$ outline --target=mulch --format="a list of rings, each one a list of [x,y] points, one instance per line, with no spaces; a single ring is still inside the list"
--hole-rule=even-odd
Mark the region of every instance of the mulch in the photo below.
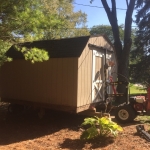
[[[50,110],[46,112],[46,115],[40,120],[38,116],[37,111],[31,110],[21,113],[11,114],[7,111],[8,104],[4,103],[0,103],[0,150],[58,150],[62,149],[67,150],[150,150],[150,142],[146,141],[143,137],[140,137],[137,133],[135,126],[142,123],[138,122],[140,121],[135,121],[129,124],[120,124],[123,128],[123,132],[119,133],[119,134],[116,138],[112,137],[103,138],[99,138],[92,140],[84,141],[80,140],[80,136],[82,132],[80,126],[86,116],[83,116]],[[150,129],[149,122],[144,124],[147,131]]]

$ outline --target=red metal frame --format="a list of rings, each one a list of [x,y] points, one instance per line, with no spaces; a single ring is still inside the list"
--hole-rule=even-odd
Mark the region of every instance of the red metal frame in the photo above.
[[[117,93],[115,86],[116,85],[112,85],[112,89],[114,94],[118,94]],[[110,76],[109,77],[110,82],[113,82],[113,78],[114,77]]]

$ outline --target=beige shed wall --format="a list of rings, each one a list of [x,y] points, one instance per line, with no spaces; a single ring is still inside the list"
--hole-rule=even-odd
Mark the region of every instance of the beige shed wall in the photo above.
[[[77,58],[50,58],[50,60],[46,62],[40,63],[30,64],[32,63],[22,60],[15,60],[12,62],[4,64],[4,65],[1,69],[1,88],[2,86],[1,96],[2,98],[11,99],[22,100],[34,102],[39,102],[43,103],[69,106],[73,106],[76,107],[77,105],[77,71]]]
[[[92,94],[91,96],[92,82],[92,51],[88,49],[88,44],[87,44],[84,50],[78,60],[78,81],[77,98],[77,105],[78,107],[81,106],[88,104],[92,103],[91,102],[91,98]]]
[[[97,37],[91,37],[88,42],[84,50],[79,58],[78,63],[78,81],[77,98],[77,105],[78,107],[86,105],[91,103],[92,101],[92,62],[92,50],[89,50],[88,43],[103,47],[110,50],[113,50],[112,46],[105,40],[103,36],[99,36]],[[96,63],[96,70],[100,70],[100,66],[98,65],[101,65],[101,58],[97,58]]]
[[[114,51],[112,46],[106,41],[108,40],[104,40],[106,39],[102,37],[104,36],[99,36],[97,37],[91,37],[89,41],[90,44],[92,44],[103,47],[110,50]],[[111,61],[114,61],[115,62],[115,66],[113,70],[113,72],[116,72],[113,74],[113,78],[115,82],[117,79],[117,73],[116,75],[117,71],[117,62],[115,56],[115,52],[112,54]]]
[[[89,40],[89,43],[97,46],[100,46],[107,49],[112,50],[113,50],[112,46],[105,40],[103,36],[99,36],[95,37],[91,37]]]

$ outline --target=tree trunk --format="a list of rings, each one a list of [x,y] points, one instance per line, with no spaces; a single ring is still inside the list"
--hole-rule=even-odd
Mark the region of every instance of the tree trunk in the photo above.
[[[118,80],[119,82],[124,81],[122,82],[127,81],[128,83],[128,63],[129,65],[128,61],[124,60],[124,61],[119,62],[118,67]],[[126,102],[128,97],[126,96],[128,96],[127,93],[128,95],[127,90],[127,84],[119,84],[117,87],[117,91],[118,93],[122,93],[125,95],[123,97],[119,97],[116,99],[117,103],[117,104],[121,104],[125,102]],[[123,54],[122,57],[123,59]]]
[[[123,51],[122,49],[120,54],[120,56],[119,54],[117,61],[118,59],[118,81],[125,81],[129,83],[129,54],[131,47],[132,42],[130,38],[129,40],[127,40],[125,41]],[[120,104],[126,102],[128,98],[127,88],[128,88],[126,84],[121,84],[123,85],[118,85],[117,90],[118,93],[124,93],[124,97],[118,98],[117,99],[117,104]],[[117,48],[115,45],[115,49]]]
[[[122,46],[122,44],[123,41],[120,40],[120,36],[118,24],[116,6],[116,0],[111,0],[112,7],[110,10],[109,4],[108,6],[107,0],[101,0],[102,3],[106,12],[110,23],[112,27],[113,35],[115,43],[114,44],[115,52],[117,61],[118,69],[118,81],[127,81],[129,77],[128,69],[129,61],[129,55],[132,42],[131,38],[131,34],[132,16],[135,4],[135,2],[136,0],[125,1],[127,2],[127,8],[125,20],[124,38],[124,44]],[[118,93],[125,93],[126,91],[126,86],[124,85],[119,85],[117,89],[118,89]],[[127,101],[127,94],[126,97],[122,98],[118,98],[118,103],[122,103]]]

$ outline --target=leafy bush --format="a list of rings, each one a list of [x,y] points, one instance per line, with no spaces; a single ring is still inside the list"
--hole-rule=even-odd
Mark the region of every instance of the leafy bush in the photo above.
[[[105,117],[99,118],[95,116],[96,117],[89,118],[85,118],[83,124],[82,122],[81,126],[85,126],[89,125],[90,127],[83,131],[81,135],[80,139],[92,139],[99,136],[107,136],[111,134],[114,136],[118,136],[117,135],[119,131],[123,131],[122,127],[118,125],[116,125],[118,124],[112,121],[107,117]]]

